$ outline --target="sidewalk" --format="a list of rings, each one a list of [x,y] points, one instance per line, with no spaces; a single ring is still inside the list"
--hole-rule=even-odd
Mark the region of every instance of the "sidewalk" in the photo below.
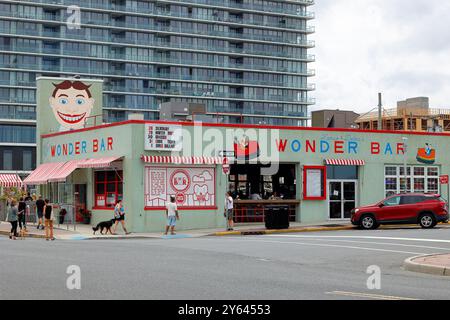
[[[319,231],[349,230],[355,228],[348,222],[328,222],[320,225],[314,224],[291,223],[290,228],[285,230],[266,230],[264,224],[242,224],[236,225],[233,231],[225,231],[221,228],[208,229],[188,230],[179,231],[176,235],[163,236],[163,232],[153,233],[134,233],[127,235],[123,234],[111,235],[100,235],[98,231],[94,236],[91,225],[76,225],[76,231],[71,225],[69,230],[64,226],[54,228],[54,235],[56,239],[67,240],[82,240],[105,239],[131,239],[154,238],[187,238],[209,236],[254,235],[282,233],[310,232]],[[28,237],[40,238],[44,238],[45,234],[44,230],[37,230],[34,224],[28,224]],[[0,222],[0,235],[9,235],[10,229],[10,224],[5,222]],[[117,232],[122,232],[120,225]]]
[[[404,261],[404,268],[409,271],[436,275],[445,276],[450,276],[450,254],[435,254],[431,255],[426,255],[409,258]]]

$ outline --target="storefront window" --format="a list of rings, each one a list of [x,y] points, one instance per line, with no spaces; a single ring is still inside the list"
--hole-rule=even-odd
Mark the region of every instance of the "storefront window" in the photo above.
[[[122,198],[123,190],[122,171],[95,171],[95,207],[100,208],[110,208],[114,207],[117,201]]]
[[[428,193],[439,193],[439,167],[413,166],[408,166],[406,171],[407,173],[406,181],[404,174],[404,166],[385,166],[385,195],[388,196],[399,193],[409,192]]]

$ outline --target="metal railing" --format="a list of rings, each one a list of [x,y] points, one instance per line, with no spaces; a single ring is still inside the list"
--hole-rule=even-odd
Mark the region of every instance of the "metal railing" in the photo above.
[[[267,211],[266,205],[262,204],[257,205],[253,204],[245,204],[239,203],[241,204],[235,204],[234,211],[234,223],[261,223],[265,222],[265,215]],[[296,205],[291,204],[289,207],[289,222],[296,222]]]

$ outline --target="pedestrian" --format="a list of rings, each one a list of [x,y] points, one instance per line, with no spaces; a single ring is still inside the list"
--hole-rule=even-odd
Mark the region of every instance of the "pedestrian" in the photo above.
[[[176,220],[179,220],[179,216],[177,206],[175,202],[175,198],[176,197],[172,196],[170,198],[170,202],[166,204],[166,209],[167,227],[166,225],[165,235],[167,235],[170,228],[172,236],[173,235],[175,235],[175,232]]]
[[[123,229],[127,235],[131,233],[129,232],[128,232],[125,226],[125,212],[124,208],[122,204],[122,200],[118,200],[115,206],[114,210],[114,214],[115,222],[114,227],[113,234],[117,234],[116,233],[117,226],[120,221],[121,224]]]
[[[33,201],[33,197],[32,199],[30,192],[28,192],[27,195],[24,200],[25,202],[32,201]]]
[[[232,197],[230,192],[226,192],[225,197],[224,217],[226,217],[227,221],[227,231],[232,231],[234,226],[234,222],[233,220],[234,218],[233,213],[234,205],[234,201]]]
[[[45,198],[44,204],[45,202],[44,208],[45,228],[45,237],[47,241],[51,240],[54,241],[55,239],[53,233],[53,222],[54,218],[52,205],[51,205],[49,200]]]
[[[10,233],[9,238],[13,240],[16,240],[17,233],[18,215],[18,211],[17,204],[16,200],[11,200],[10,205],[8,209],[8,214],[7,221],[11,223],[11,229]]]
[[[40,194],[39,197],[37,201],[36,202],[36,207],[38,222],[37,229],[44,229],[44,226],[42,222],[43,218],[45,203]]]
[[[18,219],[19,227],[22,235],[23,230],[24,231],[26,231],[26,208],[27,206],[25,202],[23,197],[22,196],[19,200],[18,209]]]

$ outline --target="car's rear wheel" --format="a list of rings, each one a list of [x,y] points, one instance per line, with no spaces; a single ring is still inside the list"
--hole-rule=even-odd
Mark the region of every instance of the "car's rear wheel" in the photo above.
[[[378,228],[379,225],[376,220],[372,215],[366,215],[361,218],[360,225],[363,229],[369,230]]]
[[[436,224],[436,221],[434,217],[431,213],[425,213],[420,216],[419,221],[420,226],[425,229],[433,228]]]

